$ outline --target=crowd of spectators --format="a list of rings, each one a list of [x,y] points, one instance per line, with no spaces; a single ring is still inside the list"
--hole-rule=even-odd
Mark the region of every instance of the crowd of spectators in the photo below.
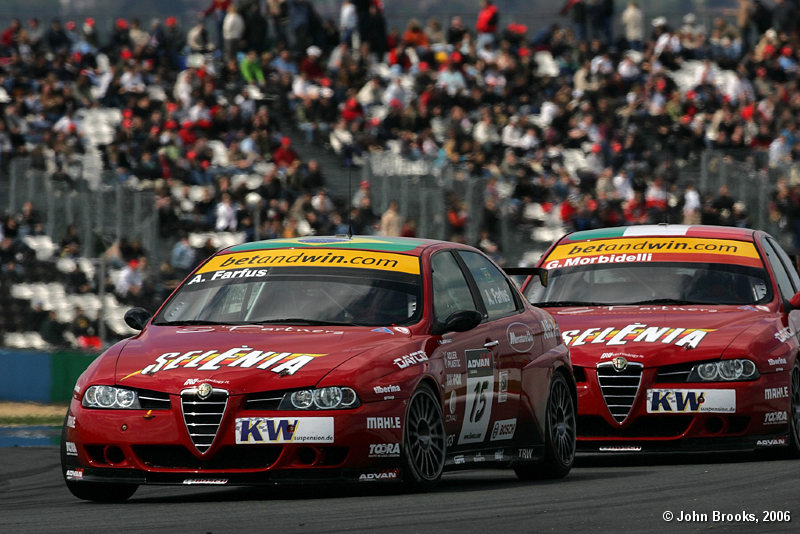
[[[680,181],[680,169],[710,147],[775,168],[800,159],[798,64],[798,0],[740,1],[704,24],[691,12],[674,25],[661,15],[647,21],[635,0],[620,6],[612,0],[569,0],[561,7],[559,23],[533,28],[510,22],[492,0],[476,0],[474,20],[409,19],[404,28],[388,28],[379,0],[342,0],[337,19],[321,17],[309,0],[215,0],[184,29],[176,16],[144,22],[134,16],[116,20],[107,35],[101,35],[94,21],[14,21],[0,33],[0,169],[18,154],[45,163],[57,180],[71,157],[84,152],[89,142],[79,111],[103,107],[121,110],[112,140],[100,146],[104,166],[122,183],[153,183],[163,238],[179,238],[167,264],[150,269],[177,279],[211,251],[191,248],[185,234],[197,230],[245,232],[247,239],[345,232],[414,235],[414,221],[403,221],[396,201],[384,212],[373,211],[367,182],[350,202],[327,196],[325,169],[293,148],[293,134],[337,154],[343,167],[359,167],[370,152],[390,150],[409,160],[427,158],[439,166],[455,165],[486,181],[483,207],[465,206],[457,195],[447,195],[448,238],[463,241],[466,217],[481,217],[479,246],[499,258],[498,221],[503,208],[519,219],[532,207],[558,215],[567,230],[662,221],[738,225],[749,224],[745,199],[734,199],[727,190],[703,191]],[[800,229],[800,185],[787,174],[773,189],[770,210],[787,227]],[[116,291],[121,298],[138,302],[146,254],[119,258]],[[19,268],[13,262],[24,252],[15,237],[21,214],[5,214],[2,235],[3,273]],[[701,65],[689,86],[679,86],[674,75],[690,63]],[[564,151],[577,149],[584,155],[578,168],[565,164]],[[62,243],[62,255],[80,255],[80,243]],[[238,174],[259,175],[260,185],[234,180]],[[190,199],[192,186],[205,187],[201,201]],[[733,72],[722,84],[722,68]]]

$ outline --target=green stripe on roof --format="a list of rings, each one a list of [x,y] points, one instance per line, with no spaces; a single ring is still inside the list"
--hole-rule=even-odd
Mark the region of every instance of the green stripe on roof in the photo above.
[[[413,250],[422,245],[421,241],[388,237],[380,237],[356,236],[351,238],[330,236],[324,237],[311,236],[311,237],[266,240],[241,244],[231,247],[229,251],[236,252],[282,248],[329,248],[352,249],[364,249],[391,252],[404,252]]]
[[[568,240],[573,241],[602,238],[623,237],[626,229],[626,227],[613,227],[611,228],[605,228],[582,231],[575,232],[567,236]]]

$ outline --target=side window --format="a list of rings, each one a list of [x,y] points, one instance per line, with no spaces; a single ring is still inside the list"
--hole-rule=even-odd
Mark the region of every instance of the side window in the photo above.
[[[786,269],[773,245],[769,240],[765,240],[763,244],[766,252],[767,258],[773,271],[780,290],[781,295],[786,299],[790,298],[794,295],[795,291]]]
[[[467,281],[460,267],[450,252],[439,252],[431,258],[434,317],[437,321],[442,322],[455,312],[465,310],[477,310]]]
[[[777,255],[780,259],[787,271],[794,288],[794,292],[800,290],[800,274],[798,274],[797,268],[786,253],[774,239],[767,239],[766,241],[773,246]]]
[[[517,311],[517,304],[514,298],[514,290],[500,270],[486,258],[477,253],[468,251],[457,251],[466,264],[478,288],[486,308],[490,320],[496,319],[510,315]]]

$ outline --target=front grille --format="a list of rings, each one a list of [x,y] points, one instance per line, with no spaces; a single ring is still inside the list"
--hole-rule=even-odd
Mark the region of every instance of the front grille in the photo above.
[[[266,392],[254,393],[247,396],[243,406],[245,410],[277,411],[285,393],[284,391],[277,391],[275,392]]]
[[[165,393],[141,389],[137,391],[139,400],[142,409],[157,410],[169,410],[171,405],[169,395]]]
[[[602,362],[597,365],[597,378],[603,397],[611,415],[618,423],[622,423],[629,415],[637,395],[641,380],[643,365],[639,363],[628,363],[625,369],[620,371],[615,368],[612,362]]]
[[[145,465],[152,468],[178,469],[219,470],[244,469],[267,469],[276,461],[282,450],[282,446],[278,445],[260,446],[256,445],[242,446],[229,446],[221,447],[211,458],[205,459],[198,458],[183,446],[171,445],[141,445],[133,447],[134,452]]]
[[[228,399],[228,391],[220,389],[213,389],[210,395],[202,400],[198,394],[198,388],[192,388],[181,391],[181,405],[185,424],[191,440],[200,453],[206,453],[213,443],[224,415]]]
[[[692,369],[695,363],[684,363],[682,364],[675,364],[659,368],[655,381],[658,383],[680,383],[687,382]]]
[[[600,416],[592,415],[577,416],[577,429],[581,437],[602,438],[675,438],[687,431],[695,416],[681,414],[679,415],[649,415],[643,416],[623,427],[613,427]]]

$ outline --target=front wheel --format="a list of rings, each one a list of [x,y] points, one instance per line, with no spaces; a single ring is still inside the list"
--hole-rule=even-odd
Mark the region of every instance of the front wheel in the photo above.
[[[402,457],[404,483],[407,488],[416,491],[428,490],[435,486],[441,478],[445,462],[446,446],[446,439],[442,411],[438,398],[430,386],[423,382],[414,393],[409,401],[405,420]]]
[[[523,480],[564,478],[569,472],[574,462],[576,446],[576,412],[575,403],[567,380],[562,373],[556,373],[551,382],[546,410],[545,433],[545,451],[542,463],[538,464],[523,464],[515,467],[515,472],[519,478]]]

